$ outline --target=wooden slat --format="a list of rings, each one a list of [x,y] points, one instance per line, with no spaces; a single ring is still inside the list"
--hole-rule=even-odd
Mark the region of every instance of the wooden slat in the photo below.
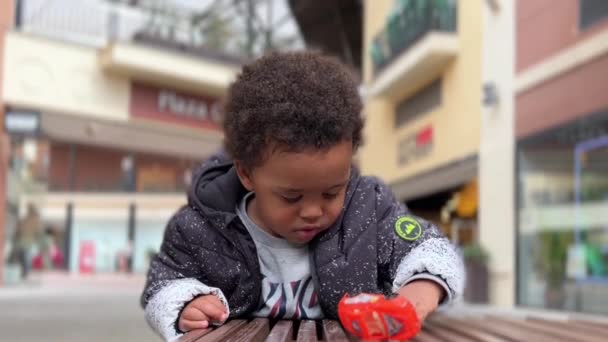
[[[242,320],[232,320],[218,328],[215,329],[210,333],[204,336],[196,342],[220,342],[225,340],[229,336],[240,328],[246,325],[248,321]]]
[[[268,319],[258,318],[250,322],[245,326],[232,333],[229,337],[224,340],[227,342],[260,342],[265,341],[269,333],[269,323]]]
[[[608,324],[607,326],[603,326],[598,324],[588,324],[588,322],[578,321],[568,321],[568,325],[572,325],[573,326],[577,329],[588,330],[593,331],[594,333],[601,334],[605,334],[600,336],[608,336]]]
[[[539,342],[554,342],[555,338],[546,335],[538,332],[527,329],[515,329],[511,326],[502,322],[493,322],[489,323],[478,319],[466,319],[466,324],[473,329],[484,331],[509,340],[526,342],[530,341]]]
[[[438,325],[454,332],[460,335],[465,336],[477,341],[484,342],[504,342],[509,341],[502,337],[483,331],[474,328],[465,321],[453,319],[444,316],[440,318],[433,320],[433,324]]]
[[[349,340],[345,332],[342,327],[338,321],[330,320],[323,320],[323,340],[327,341],[348,342]]]
[[[574,332],[570,330],[566,327],[556,326],[549,326],[545,324],[535,322],[510,319],[495,317],[488,317],[488,320],[495,321],[502,321],[513,326],[517,328],[527,328],[533,330],[562,339],[567,339],[571,341],[590,342],[606,342],[605,339],[600,339],[592,337],[583,336],[579,333]]]
[[[543,325],[549,327],[558,327],[560,330],[565,328],[572,332],[579,333],[583,333],[593,335],[598,335],[594,331],[594,327],[580,326],[580,325],[563,320],[550,320],[542,318],[532,317],[526,317],[526,322]],[[601,337],[606,335],[600,334]]]
[[[605,323],[601,322],[587,320],[575,319],[571,319],[573,320],[569,320],[569,322],[579,323],[585,325],[596,327],[604,329],[608,329],[608,322]]]
[[[580,336],[585,336],[585,338],[595,338],[606,341],[608,336],[608,331],[602,331],[598,328],[593,326],[588,326],[581,327],[573,323],[566,321],[553,321],[545,319],[532,317],[526,319],[526,321],[543,325],[556,329],[566,329],[570,332],[576,334]]]
[[[422,330],[413,340],[413,341],[418,342],[441,342],[446,341],[430,334],[428,331]]]
[[[436,337],[446,341],[455,342],[467,342],[472,341],[472,339],[462,335],[458,335],[451,331],[437,325],[432,322],[427,322],[425,325],[425,330],[429,333]]]
[[[265,342],[288,342],[292,341],[293,331],[293,321],[279,321],[273,328],[270,333]]]
[[[317,341],[316,324],[314,321],[301,321],[301,323],[298,331],[297,342],[315,342]]]
[[[196,341],[203,336],[211,332],[213,330],[211,329],[195,329],[183,335],[179,340],[181,342],[192,342]]]

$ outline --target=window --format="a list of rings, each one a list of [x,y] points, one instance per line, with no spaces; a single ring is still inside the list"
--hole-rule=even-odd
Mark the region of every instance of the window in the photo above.
[[[604,0],[580,0],[580,15],[579,24],[580,28],[585,29],[607,18],[608,18],[608,1]]]
[[[396,110],[395,121],[395,126],[400,127],[410,122],[416,118],[433,110],[440,106],[442,101],[441,90],[441,77],[413,95],[398,103]]]
[[[604,314],[608,314],[608,215],[608,115],[608,111],[579,119],[567,125],[540,134],[518,143],[518,161],[517,174],[519,191],[517,251],[518,255],[518,300],[520,304],[536,307]]]

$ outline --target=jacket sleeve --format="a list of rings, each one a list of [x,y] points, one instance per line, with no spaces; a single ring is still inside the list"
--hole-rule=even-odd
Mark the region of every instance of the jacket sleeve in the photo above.
[[[200,281],[201,271],[195,259],[194,251],[190,245],[185,239],[182,233],[183,222],[188,214],[182,210],[171,219],[166,228],[160,251],[152,260],[148,274],[145,288],[141,297],[141,304],[145,311],[145,317],[149,325],[166,340],[174,340],[182,334],[177,327],[177,321],[185,305],[200,295],[206,295],[211,294],[217,296],[228,309],[228,303],[220,289],[208,286]]]
[[[464,289],[464,267],[461,257],[454,247],[435,225],[425,220],[410,214],[404,204],[397,201],[391,190],[383,183],[379,181],[376,187],[376,212],[378,216],[378,258],[380,274],[384,281],[389,282],[392,292],[395,292],[407,283],[417,279],[426,279],[434,281],[444,288],[446,295],[442,304],[446,304],[460,298]]]

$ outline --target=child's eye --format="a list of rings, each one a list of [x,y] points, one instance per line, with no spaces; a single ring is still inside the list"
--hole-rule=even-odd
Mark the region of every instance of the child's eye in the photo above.
[[[286,203],[293,204],[298,202],[302,197],[301,195],[297,196],[281,196],[281,197]]]
[[[324,193],[323,196],[324,198],[329,200],[330,199],[335,199],[338,195],[338,193]]]

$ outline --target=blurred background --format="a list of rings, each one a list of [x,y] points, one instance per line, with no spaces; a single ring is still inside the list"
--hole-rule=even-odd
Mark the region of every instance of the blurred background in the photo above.
[[[186,200],[185,191],[195,168],[221,145],[222,99],[243,64],[270,51],[317,49],[337,57],[352,69],[360,83],[366,121],[365,144],[355,160],[364,173],[382,177],[414,213],[436,222],[464,254],[469,277],[464,306],[482,306],[494,310],[537,310],[603,317],[608,314],[608,49],[608,0],[29,0],[1,0],[0,13],[0,206],[0,340],[82,340],[82,334],[101,340],[137,340],[156,339],[146,325],[137,301],[151,257],[158,251],[167,220]]]

